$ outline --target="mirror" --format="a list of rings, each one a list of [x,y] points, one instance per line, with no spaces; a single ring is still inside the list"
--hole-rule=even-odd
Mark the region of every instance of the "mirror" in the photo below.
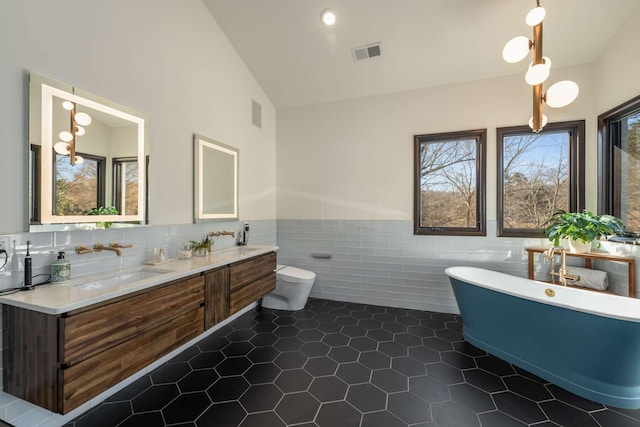
[[[30,72],[30,89],[29,136],[30,140],[29,175],[29,231],[47,231],[63,229],[83,229],[138,225],[146,224],[146,190],[148,157],[147,128],[148,119],[144,115],[129,108],[38,74]]]
[[[203,220],[238,220],[238,176],[239,150],[200,135],[194,134],[194,222],[199,222]]]

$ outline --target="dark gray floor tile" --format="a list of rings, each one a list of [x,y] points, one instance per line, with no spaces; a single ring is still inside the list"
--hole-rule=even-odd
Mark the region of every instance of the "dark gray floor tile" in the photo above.
[[[108,398],[105,402],[129,401],[136,397],[139,394],[148,389],[152,385],[150,377],[147,374]]]
[[[263,412],[265,413],[250,414],[245,418],[240,427],[286,427],[286,424],[279,418],[275,412]]]
[[[271,362],[264,363],[254,364],[244,373],[243,377],[251,384],[259,384],[273,382],[278,376],[281,372],[281,370],[278,366]]]
[[[338,363],[328,357],[314,357],[316,358],[311,358],[305,363],[304,368],[309,373],[314,376],[319,376],[332,375],[335,373],[338,366]]]
[[[433,403],[431,406],[433,420],[439,427],[480,427],[480,424],[477,415],[473,412],[452,401]]]
[[[232,402],[220,403],[211,405],[196,422],[197,427],[226,426],[236,426],[240,424],[246,416],[246,412],[236,400]]]
[[[379,411],[375,412],[367,413],[363,415],[361,427],[407,427],[408,424],[387,411]]]
[[[368,368],[361,364],[357,362],[350,363],[340,364],[336,372],[336,376],[342,379],[348,384],[352,384],[369,383],[372,371]]]
[[[449,386],[449,390],[452,400],[477,413],[491,411],[496,409],[490,394],[483,391],[468,384],[464,383]]]
[[[488,412],[478,415],[482,427],[527,427],[527,425],[501,412],[497,411],[491,411],[493,412]]]
[[[353,362],[357,361],[360,353],[350,347],[346,346],[341,346],[339,347],[333,347],[330,351],[328,355],[329,357],[339,363]]]
[[[527,424],[545,421],[547,417],[536,403],[532,401],[511,392],[494,393],[492,396],[497,407],[497,409]]]
[[[444,384],[434,379],[425,376],[409,378],[409,390],[427,402],[434,402],[447,401],[451,399],[448,387]]]
[[[131,405],[130,402],[115,402],[101,405],[75,420],[75,427],[110,427],[115,426],[132,415]]]
[[[484,370],[478,369],[463,370],[463,375],[466,381],[467,382],[487,392],[491,393],[501,391],[505,391],[506,387],[501,378]]]
[[[391,367],[391,358],[383,354],[376,351],[372,351],[368,352],[361,352],[358,362],[373,370],[378,369],[383,369]]]
[[[162,409],[170,402],[179,396],[180,392],[176,384],[164,384],[151,387],[135,397],[131,402],[134,412],[138,413],[143,412],[158,411]]]
[[[317,412],[320,407],[320,402],[307,392],[300,392],[298,393],[286,394],[281,400],[275,410],[276,413],[288,424],[295,424],[313,421]]]
[[[369,383],[360,384],[349,387],[346,399],[349,403],[362,412],[369,412],[381,410],[386,408],[387,395],[383,391]]]
[[[321,402],[328,402],[340,400],[343,400],[346,394],[348,385],[335,376],[328,376],[326,377],[315,378],[309,388],[309,392],[318,400]]]
[[[284,370],[273,383],[286,393],[303,391],[307,390],[313,379],[313,377],[303,369]]]
[[[227,401],[236,400],[249,388],[250,384],[241,376],[234,377],[229,377],[221,378],[208,389],[207,392],[209,396],[214,403]]]
[[[269,411],[274,409],[284,394],[273,384],[262,384],[260,385],[251,385],[242,396],[239,401],[244,408],[249,413]]]
[[[400,392],[408,390],[408,381],[407,377],[392,369],[384,369],[380,370],[377,370],[372,373],[371,383],[388,393]]]
[[[408,377],[417,376],[421,376],[426,375],[425,364],[413,358],[409,357],[393,357],[391,363],[391,367],[395,370]]]
[[[532,380],[519,375],[514,376],[501,377],[508,389],[514,392],[537,402],[552,399],[553,397],[545,387],[544,385]]]
[[[346,427],[356,427],[360,426],[362,415],[350,405],[344,401],[342,402],[335,402],[324,404],[322,406],[318,412],[316,419],[316,424],[320,427],[333,427],[337,426]]]
[[[603,427],[636,427],[640,426],[640,421],[626,416],[613,411],[602,410],[604,411],[596,411],[591,413],[591,416]]]
[[[586,412],[568,405],[555,399],[554,401],[542,402],[539,404],[542,409],[550,420],[562,426],[571,426],[573,425],[583,427],[600,427],[593,417]]]
[[[206,392],[195,392],[197,393],[181,394],[161,411],[167,424],[174,424],[195,421],[212,403]]]
[[[402,393],[396,393],[388,395],[388,410],[396,416],[409,424],[414,424],[427,422],[431,421],[431,414],[430,405],[413,394],[408,392],[404,392]]]

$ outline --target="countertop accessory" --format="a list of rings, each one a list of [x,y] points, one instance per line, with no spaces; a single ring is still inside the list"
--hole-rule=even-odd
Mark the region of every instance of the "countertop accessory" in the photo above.
[[[27,241],[27,250],[24,261],[24,283],[22,289],[25,290],[32,290],[35,288],[32,283],[32,259],[29,252],[29,247],[32,241]]]
[[[71,269],[70,262],[65,259],[65,252],[59,250],[57,260],[51,264],[51,277],[50,281],[54,283],[67,282],[71,277]]]

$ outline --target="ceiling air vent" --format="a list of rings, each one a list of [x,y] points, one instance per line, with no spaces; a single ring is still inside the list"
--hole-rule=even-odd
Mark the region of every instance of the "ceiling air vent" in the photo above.
[[[352,48],[352,54],[354,61],[358,61],[379,56],[381,56],[381,45],[380,41],[375,43],[364,46]]]

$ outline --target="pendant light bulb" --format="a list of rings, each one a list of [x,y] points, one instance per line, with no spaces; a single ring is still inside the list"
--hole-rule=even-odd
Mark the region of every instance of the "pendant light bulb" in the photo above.
[[[76,133],[75,131],[76,136],[83,136],[85,133],[85,128],[81,126],[77,126],[76,129]]]
[[[68,131],[63,131],[59,133],[59,138],[63,141],[68,143],[69,142],[73,139],[73,135]]]
[[[536,65],[530,64],[529,68],[525,76],[525,80],[529,85],[534,86],[543,83],[549,77],[550,73],[551,61],[547,57],[543,57],[545,62]]]
[[[57,154],[64,155],[64,156],[69,155],[70,151],[70,148],[68,143],[64,142],[59,142],[54,145],[54,149]]]
[[[80,164],[84,162],[84,158],[82,156],[76,155],[75,158],[75,162],[76,164]]]
[[[62,103],[62,107],[66,110],[69,111],[73,110],[74,106],[74,103],[70,101],[65,101]]]
[[[543,114],[542,117],[542,122],[541,126],[544,127],[548,123],[548,119],[546,115]],[[533,129],[533,115],[529,120],[529,127]]]
[[[75,120],[78,125],[87,126],[91,124],[92,120],[90,116],[86,113],[82,112],[76,113]]]
[[[579,87],[574,81],[565,80],[564,81],[560,81],[552,85],[547,91],[544,97],[546,104],[554,108],[560,108],[568,105],[576,99],[579,93]]]
[[[519,62],[525,58],[529,52],[531,46],[531,42],[527,37],[523,36],[519,36],[512,39],[508,42],[504,46],[502,55],[504,60],[509,63],[515,63]]]
[[[546,13],[545,9],[541,6],[537,6],[528,13],[526,17],[525,21],[527,25],[533,27],[539,24],[544,20]]]

